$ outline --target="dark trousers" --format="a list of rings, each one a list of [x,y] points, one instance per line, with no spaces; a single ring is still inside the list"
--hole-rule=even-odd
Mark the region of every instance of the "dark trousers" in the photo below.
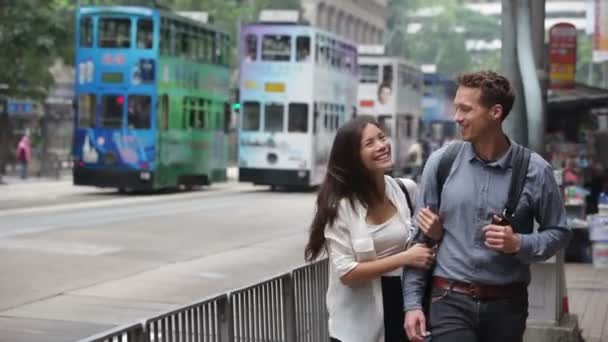
[[[481,300],[462,294],[451,291],[434,288],[432,291],[429,322],[432,342],[450,342],[454,341],[481,342],[522,342],[528,314],[528,299],[526,290],[507,299],[487,300]]]
[[[408,342],[403,325],[404,321],[403,301],[401,279],[400,277],[381,277],[383,301],[384,324],[385,332],[385,342]],[[331,342],[343,342],[341,341],[331,337]],[[353,324],[364,324],[364,322],[353,322]]]

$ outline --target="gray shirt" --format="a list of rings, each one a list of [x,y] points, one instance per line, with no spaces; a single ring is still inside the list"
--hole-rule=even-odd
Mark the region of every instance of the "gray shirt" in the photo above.
[[[539,154],[532,153],[523,191],[516,210],[517,222],[516,231],[532,231],[535,219],[539,224],[539,230],[530,234],[519,234],[521,245],[520,251],[514,256],[491,250],[484,245],[482,228],[491,223],[492,215],[502,213],[506,203],[512,174],[511,163],[512,147],[515,143],[511,141],[511,147],[498,161],[485,162],[477,156],[471,144],[465,142],[455,160],[442,190],[439,214],[444,228],[444,235],[438,250],[433,275],[459,281],[486,284],[504,284],[516,282],[530,283],[529,263],[548,259],[568,243],[571,231],[566,224],[566,216],[562,198],[551,167]],[[429,206],[436,212],[438,202],[436,176],[439,162],[447,147],[443,147],[430,156],[423,172],[416,203],[416,214],[421,208]],[[420,308],[427,278],[424,271],[407,269],[404,276],[404,307],[406,311]]]

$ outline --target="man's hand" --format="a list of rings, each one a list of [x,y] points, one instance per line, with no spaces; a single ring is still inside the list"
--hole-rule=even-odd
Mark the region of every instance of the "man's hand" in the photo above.
[[[425,338],[428,334],[426,330],[426,322],[424,314],[421,310],[412,310],[407,312],[405,317],[404,328],[408,337],[411,342],[424,342]]]
[[[484,227],[483,230],[485,238],[485,245],[490,249],[508,254],[513,254],[519,251],[521,242],[519,236],[513,230],[512,225],[505,225],[491,224]],[[501,218],[495,216],[493,221],[499,222]]]
[[[433,212],[430,208],[426,207],[421,209],[418,213],[417,218],[416,217],[418,226],[426,236],[436,241],[442,240],[443,232],[443,228],[439,216]]]

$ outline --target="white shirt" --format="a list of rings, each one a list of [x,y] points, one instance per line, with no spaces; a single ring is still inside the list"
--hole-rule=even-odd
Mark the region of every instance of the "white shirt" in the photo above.
[[[327,304],[329,315],[329,332],[331,337],[336,338],[344,342],[384,342],[384,324],[381,283],[380,277],[352,286],[346,286],[340,281],[340,277],[348,273],[360,263],[377,259],[379,254],[373,236],[373,230],[369,228],[365,220],[368,211],[357,201],[354,210],[346,199],[340,202],[338,216],[333,225],[326,227],[325,234],[329,251],[329,283],[327,295]],[[385,189],[387,197],[394,204],[397,209],[400,225],[405,233],[405,243],[412,238],[412,228],[411,215],[404,195],[396,180],[389,176],[385,176]],[[402,179],[409,193],[413,203],[415,203],[416,184],[408,179]]]

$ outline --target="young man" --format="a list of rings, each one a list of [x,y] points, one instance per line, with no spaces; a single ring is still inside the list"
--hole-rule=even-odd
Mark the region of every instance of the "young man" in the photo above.
[[[514,93],[507,79],[493,72],[486,71],[464,74],[458,80],[458,89],[454,100],[455,118],[464,141],[461,145],[445,183],[439,201],[436,176],[441,158],[448,146],[442,148],[432,154],[426,164],[419,186],[416,226],[429,237],[439,241],[436,264],[431,278],[422,271],[408,270],[404,278],[404,303],[406,314],[404,326],[411,341],[423,341],[427,332],[431,333],[433,342],[457,341],[478,342],[513,342],[522,341],[528,314],[528,301],[527,286],[530,281],[530,263],[547,259],[567,244],[570,235],[560,191],[554,178],[551,166],[536,153],[532,153],[527,171],[522,193],[515,212],[515,219],[505,225],[498,223],[507,201],[512,172],[511,163],[512,152],[516,143],[503,134],[502,123],[513,106]],[[421,308],[427,281],[432,282],[429,315],[426,319]],[[533,232],[534,219],[540,224],[539,232]]]

